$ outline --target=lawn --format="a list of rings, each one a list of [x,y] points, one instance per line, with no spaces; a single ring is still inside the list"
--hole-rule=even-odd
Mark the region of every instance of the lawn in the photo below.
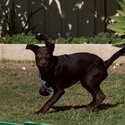
[[[39,77],[38,76],[38,72],[36,66],[33,64],[18,64],[10,62],[8,63],[1,63],[0,66],[0,120],[21,123],[25,123],[23,122],[29,120],[42,123],[47,123],[55,125],[125,125],[125,66],[121,66],[116,69],[110,68],[109,73],[110,74],[106,80],[101,84],[101,87],[104,92],[105,93],[107,98],[105,100],[95,112],[89,112],[82,106],[89,103],[91,99],[90,95],[86,90],[81,87],[80,83],[78,83],[71,87],[67,89],[65,95],[50,109],[48,113],[44,115],[40,114],[41,115],[35,115],[34,112],[40,108],[45,102],[50,97],[44,97],[40,96],[38,92],[40,85],[38,81]]]

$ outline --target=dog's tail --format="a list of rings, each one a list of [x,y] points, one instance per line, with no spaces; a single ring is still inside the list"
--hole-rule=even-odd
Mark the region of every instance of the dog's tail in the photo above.
[[[122,55],[125,53],[125,47],[124,47],[112,55],[109,59],[105,61],[105,65],[108,70],[108,68],[116,59],[117,59]]]

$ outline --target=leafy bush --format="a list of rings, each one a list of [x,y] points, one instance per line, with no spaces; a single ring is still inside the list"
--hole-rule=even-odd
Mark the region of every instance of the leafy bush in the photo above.
[[[108,27],[107,28],[115,32],[115,34],[117,34],[119,36],[125,36],[125,0],[117,0],[118,3],[121,9],[119,11],[118,9],[118,14],[113,16],[110,16],[111,21],[112,23],[108,25]]]
[[[67,44],[75,44],[73,43],[78,44],[86,43],[90,43],[94,40],[93,39],[92,37],[82,37],[76,38],[77,37],[73,38],[67,38],[69,39],[62,38],[58,39],[58,42],[56,43]]]
[[[3,12],[3,16],[0,26],[1,24],[2,29],[1,34],[1,36],[5,36],[7,35],[12,36],[16,34],[20,34],[23,33],[27,34],[28,32],[33,30],[37,25],[36,26],[32,26],[31,28],[30,24],[30,20],[33,15],[42,9],[43,9],[43,6],[38,9],[34,11],[33,12],[31,7],[29,14],[27,14],[25,20],[24,24],[22,24],[22,22],[21,18],[18,17],[18,12],[17,14],[16,9],[15,0],[11,0],[12,3],[10,7],[3,5],[0,6]]]
[[[104,44],[105,42],[105,44],[110,43],[111,43],[111,34],[107,33],[106,33],[100,32],[102,33],[98,33],[95,37],[93,41],[93,43],[95,43]]]
[[[114,44],[119,42],[120,40],[121,42],[121,37],[114,35],[115,34],[100,32],[102,33],[98,33],[95,37],[86,37],[72,38],[68,39],[60,38],[58,41],[58,43],[70,43],[70,44],[74,43],[79,44],[83,43],[92,44],[106,44],[110,43]]]
[[[106,27],[111,30],[115,33],[116,36],[113,37],[113,41],[112,39],[114,45],[125,45],[125,0],[117,0],[118,3],[120,7],[120,10],[116,11],[119,13],[115,14],[117,15],[111,16],[110,15],[111,23]]]
[[[122,42],[122,45],[124,41],[125,43],[125,40],[121,39],[121,37],[114,35],[110,33],[99,33],[94,37],[88,37],[70,38],[66,39],[64,38],[60,38],[56,40],[49,39],[49,40],[55,42],[53,43],[68,44],[85,44],[83,43],[90,44],[105,44],[109,43],[114,44],[121,44]],[[23,34],[18,34],[11,37],[9,36],[4,37],[0,37],[0,43],[7,43],[11,44],[14,43],[12,44],[25,43],[34,43],[32,44],[44,43],[44,41],[38,41],[35,37],[34,35],[30,34],[27,35]]]
[[[93,43],[100,44],[110,44],[108,43],[114,44],[120,41],[121,41],[121,37],[115,35],[110,33],[106,33],[100,32],[102,33],[98,33],[93,40]]]
[[[3,39],[0,40],[0,43],[6,43],[11,44],[14,43],[12,44],[21,43],[35,43],[33,44],[38,43],[40,42],[37,40],[36,40],[35,36],[31,35],[22,35],[18,34],[16,35],[12,36],[14,37],[7,36]]]

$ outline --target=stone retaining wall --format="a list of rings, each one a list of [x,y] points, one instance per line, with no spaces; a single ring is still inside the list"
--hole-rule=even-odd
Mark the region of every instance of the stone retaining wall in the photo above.
[[[120,49],[120,48],[112,46],[111,44],[56,44],[55,47],[54,55],[58,55],[74,53],[79,52],[87,52],[95,54],[102,58],[104,60],[108,59],[112,55],[117,51]],[[0,44],[0,60],[4,59],[15,60],[34,60],[34,55],[32,51],[24,49],[26,48],[26,44]],[[118,63],[125,63],[125,57],[123,56],[121,57],[115,61]],[[40,46],[45,46],[43,45],[42,45]]]

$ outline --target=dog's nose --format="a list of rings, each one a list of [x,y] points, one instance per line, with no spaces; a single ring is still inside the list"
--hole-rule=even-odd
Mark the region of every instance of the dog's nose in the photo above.
[[[40,67],[46,67],[47,66],[47,62],[45,61],[41,61],[37,62],[37,65]]]
[[[41,62],[42,64],[42,66],[47,66],[47,62],[43,61]]]
[[[45,65],[47,63],[43,61],[42,64]]]

